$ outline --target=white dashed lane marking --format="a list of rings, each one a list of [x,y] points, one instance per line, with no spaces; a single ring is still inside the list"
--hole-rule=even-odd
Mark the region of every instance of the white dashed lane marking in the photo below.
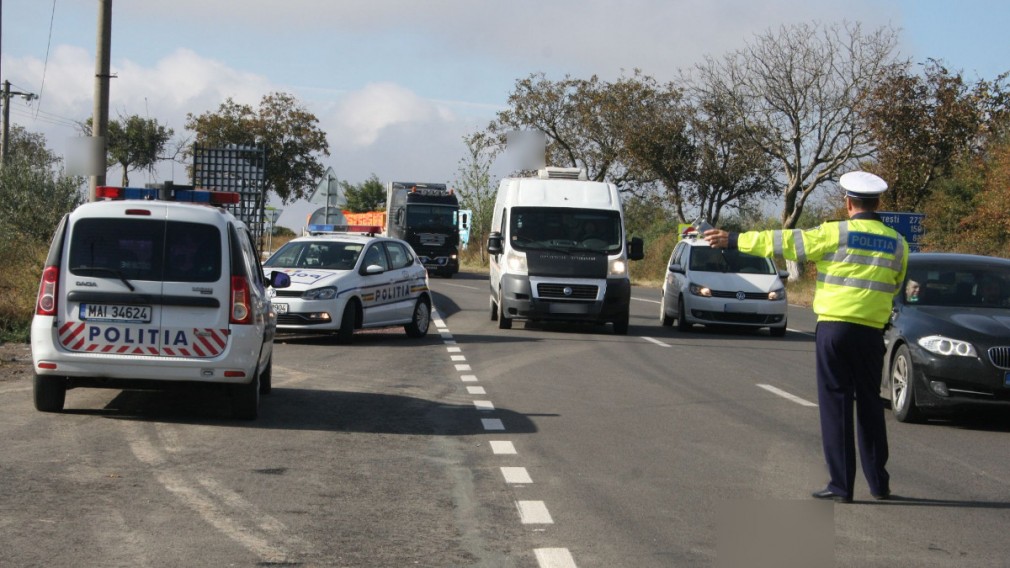
[[[806,407],[816,407],[817,404],[806,400],[773,386],[765,384],[757,384],[756,386],[781,397]]]
[[[501,471],[506,482],[510,484],[529,484],[533,482],[525,467],[500,467]]]
[[[493,453],[500,455],[513,455],[517,453],[513,443],[510,441],[490,441],[489,443]]]
[[[565,548],[542,548],[533,550],[539,568],[577,568],[569,549]],[[523,525],[536,525],[553,524],[553,520],[544,501],[515,501]],[[470,365],[459,363],[466,360],[441,317],[433,310],[433,321],[444,343],[456,370],[460,372],[472,371]],[[501,466],[500,470],[506,483],[510,485],[524,485],[534,483],[526,468],[519,466]],[[494,455],[517,455],[513,442],[504,440],[488,441]],[[481,423],[484,431],[505,431],[505,426],[500,418],[482,418]],[[474,407],[482,413],[496,410],[491,400],[473,400]],[[487,395],[483,386],[466,386],[467,393],[471,395]],[[459,379],[464,382],[479,382],[475,374],[462,374]],[[658,341],[645,338],[662,345]]]
[[[524,524],[553,524],[553,520],[544,502],[542,501],[517,501],[516,504],[519,511],[521,522]]]
[[[577,568],[572,556],[568,549],[562,548],[543,548],[533,550],[540,568]]]
[[[505,429],[504,425],[501,419],[493,418],[482,418],[481,421],[483,428],[487,431],[504,431]]]

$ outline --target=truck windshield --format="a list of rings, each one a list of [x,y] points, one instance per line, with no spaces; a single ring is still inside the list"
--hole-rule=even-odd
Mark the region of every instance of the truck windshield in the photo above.
[[[407,207],[407,226],[415,228],[446,228],[450,229],[456,227],[456,213],[457,209],[453,207],[434,205],[422,205],[412,204]]]
[[[519,250],[556,249],[571,250],[589,250],[611,254],[622,250],[624,238],[619,212],[591,209],[528,207],[517,207],[512,210],[510,222],[509,236],[512,246]]]

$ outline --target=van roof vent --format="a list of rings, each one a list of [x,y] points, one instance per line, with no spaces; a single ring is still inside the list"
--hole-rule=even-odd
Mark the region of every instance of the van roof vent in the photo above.
[[[580,180],[584,181],[588,179],[585,169],[580,168],[548,167],[538,170],[538,178],[543,179],[559,179]]]

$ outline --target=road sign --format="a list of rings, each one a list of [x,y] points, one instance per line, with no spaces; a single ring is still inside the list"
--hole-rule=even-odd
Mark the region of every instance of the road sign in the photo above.
[[[923,222],[925,214],[921,213],[899,212],[877,212],[883,222],[900,233],[905,238],[909,245],[910,252],[919,252],[919,243],[924,232],[924,227]]]

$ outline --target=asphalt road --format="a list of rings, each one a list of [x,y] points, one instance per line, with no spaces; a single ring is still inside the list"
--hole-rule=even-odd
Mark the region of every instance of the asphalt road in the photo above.
[[[787,337],[700,329],[688,334],[658,325],[658,290],[635,288],[630,334],[615,337],[607,327],[519,324],[501,331],[489,318],[486,278],[464,274],[432,281],[438,325],[423,340],[411,340],[399,329],[357,334],[351,347],[316,338],[283,340],[275,349],[274,392],[264,399],[259,421],[232,421],[226,395],[213,390],[150,392],[81,389],[69,392],[65,414],[34,412],[28,379],[0,383],[0,566],[431,566],[529,567],[814,566],[1010,566],[1010,455],[1007,451],[1010,418],[988,412],[915,426],[889,421],[893,502],[873,502],[860,478],[854,505],[833,505],[808,499],[825,481],[818,428],[813,365],[813,314],[791,307]]]

